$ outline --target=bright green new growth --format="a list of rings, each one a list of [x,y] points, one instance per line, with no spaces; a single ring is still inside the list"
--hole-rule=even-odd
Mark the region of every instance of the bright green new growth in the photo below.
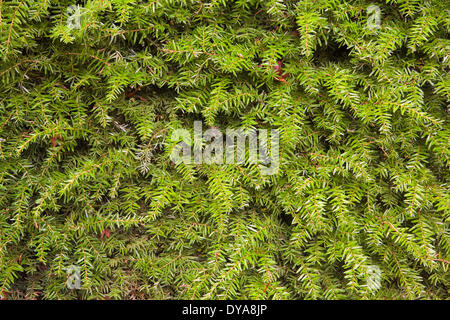
[[[190,299],[378,299],[449,298],[450,196],[449,55],[450,51],[448,1],[391,0],[365,1],[321,0],[157,1],[103,0],[80,1],[77,8],[72,1],[0,0],[0,295],[7,298]],[[192,130],[194,120],[202,120],[205,128],[280,129],[280,169],[276,175],[264,176],[256,164],[228,165],[174,165],[169,157],[177,142],[169,138],[178,127]],[[68,267],[77,265],[81,271],[81,290],[67,289]],[[381,25],[372,24],[378,11]],[[372,4],[381,10],[367,11]]]

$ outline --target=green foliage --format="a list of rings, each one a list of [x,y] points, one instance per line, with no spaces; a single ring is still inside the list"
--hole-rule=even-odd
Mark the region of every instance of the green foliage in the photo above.
[[[440,299],[449,298],[450,223],[450,127],[448,123],[450,80],[449,76],[448,1],[377,0],[342,0],[268,1],[256,0],[216,1],[166,0],[150,1],[104,0],[70,1],[0,0],[0,296],[9,298],[68,299],[206,299]],[[276,175],[264,176],[254,164],[173,164],[169,156],[177,141],[169,139],[176,128],[192,130],[195,119],[218,128],[278,128],[280,132],[280,169]],[[80,267],[82,289],[72,291],[66,287],[67,269],[72,265]],[[381,28],[368,28],[367,8],[373,3],[381,9]],[[370,286],[373,268],[380,270],[378,284]],[[78,9],[80,20],[71,20]]]

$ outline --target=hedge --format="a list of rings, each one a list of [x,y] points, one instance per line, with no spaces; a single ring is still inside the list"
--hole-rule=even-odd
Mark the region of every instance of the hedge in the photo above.
[[[448,1],[438,0],[314,0],[213,0],[209,1],[167,0],[99,0],[77,1],[0,0],[0,297],[9,299],[449,299],[450,215],[449,37]],[[265,175],[259,162],[250,162],[247,148],[243,163],[174,162],[170,155],[183,143],[173,137],[180,129],[193,134],[196,120],[202,123],[202,132],[209,129],[225,132],[229,129],[279,132],[279,159],[275,173]],[[187,146],[203,152],[211,141],[201,137]]]

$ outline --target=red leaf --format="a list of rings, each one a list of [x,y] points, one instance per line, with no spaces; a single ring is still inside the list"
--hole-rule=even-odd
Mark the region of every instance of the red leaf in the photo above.
[[[102,241],[105,235],[106,235],[107,238],[111,237],[110,236],[110,230],[107,228],[103,230],[101,234],[101,239]]]
[[[51,137],[51,140],[50,138],[53,147],[56,147],[57,143],[55,142],[57,141],[56,137]]]
[[[282,62],[279,60],[278,60],[276,65],[274,65],[273,69],[276,71],[281,78],[283,76],[282,67]]]

